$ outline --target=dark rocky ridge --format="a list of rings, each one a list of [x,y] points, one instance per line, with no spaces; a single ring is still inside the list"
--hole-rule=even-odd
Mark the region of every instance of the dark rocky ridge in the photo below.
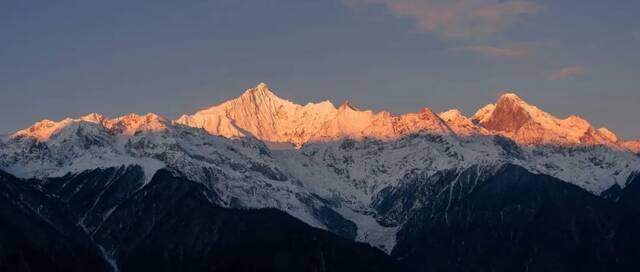
[[[617,203],[591,194],[578,187],[548,176],[533,174],[518,166],[506,165],[494,175],[481,180],[472,186],[461,185],[455,192],[454,199],[448,193],[435,198],[413,214],[398,234],[398,243],[391,255],[409,265],[411,271],[635,271],[640,245],[637,232],[640,228],[638,212],[638,178],[631,180]]]
[[[1,171],[0,180],[0,219],[11,224],[0,225],[0,271],[107,271],[111,269],[98,248],[98,244],[104,247],[108,255],[116,260],[120,271],[404,271],[403,265],[380,251],[365,244],[355,242],[309,226],[283,212],[271,209],[253,210],[228,209],[217,206],[217,196],[202,185],[174,175],[165,170],[160,170],[146,187],[135,186],[125,190],[117,190],[140,170],[134,167],[89,171],[82,174],[44,181],[21,180]],[[97,223],[95,231],[82,228],[78,222],[92,213],[105,216],[106,220]],[[117,207],[108,214],[95,207],[105,206],[118,201]],[[56,195],[52,197],[34,188],[33,184],[41,184],[38,188]],[[31,212],[36,208],[48,217]],[[95,199],[89,206],[87,199]]]
[[[56,200],[31,187],[24,181],[0,171],[0,271],[109,271],[109,265],[105,261],[98,248],[69,215],[67,207]]]
[[[177,176],[166,170],[159,171],[147,186],[142,187],[140,167],[97,169],[76,175],[44,180],[21,180],[0,171],[0,219],[7,224],[0,225],[0,271],[107,271],[111,269],[97,245],[101,245],[109,257],[115,259],[121,271],[157,270],[162,271],[403,271],[406,265],[410,271],[633,271],[640,256],[640,239],[637,232],[640,227],[640,175],[631,176],[624,189],[613,189],[603,196],[595,196],[580,188],[549,176],[534,174],[518,166],[508,164],[493,172],[473,167],[460,172],[451,170],[427,177],[419,173],[407,177],[398,188],[382,192],[375,203],[381,220],[390,225],[405,222],[397,236],[397,245],[389,256],[367,245],[352,241],[355,230],[348,220],[337,218],[323,206],[318,209],[347,239],[311,227],[278,210],[271,209],[253,210],[220,208],[218,196],[201,184]]]

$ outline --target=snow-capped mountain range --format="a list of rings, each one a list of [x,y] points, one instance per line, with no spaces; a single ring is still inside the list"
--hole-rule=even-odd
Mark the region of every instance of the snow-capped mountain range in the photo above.
[[[219,135],[227,137],[240,137],[248,135],[252,135],[263,141],[277,143],[290,143],[298,147],[309,142],[326,142],[344,138],[360,139],[369,138],[392,140],[407,134],[425,132],[450,135],[451,131],[444,122],[428,109],[415,113],[411,113],[399,116],[394,116],[387,112],[376,113],[366,110],[359,110],[346,101],[337,108],[328,100],[317,104],[309,103],[303,106],[278,97],[270,90],[266,84],[262,83],[257,86],[244,92],[240,97],[198,112],[192,115],[184,115],[178,119],[176,123],[192,127],[202,128],[214,135]]]
[[[515,94],[509,93],[502,95],[496,104],[490,104],[478,110],[473,117],[467,118],[458,110],[454,109],[436,114],[426,107],[417,113],[409,113],[396,116],[386,111],[374,112],[367,110],[359,110],[346,101],[337,108],[329,101],[300,105],[276,96],[266,84],[262,83],[257,86],[244,92],[240,97],[189,115],[183,115],[174,122],[188,126],[203,128],[211,134],[229,137],[241,137],[250,134],[263,141],[272,142],[290,143],[298,147],[310,142],[325,142],[343,138],[393,140],[409,134],[421,133],[440,134],[454,134],[460,136],[466,136],[475,134],[486,135],[502,134],[521,144],[591,145],[596,144],[613,145],[621,147],[625,145],[614,133],[605,128],[595,129],[585,120],[577,116],[560,119],[527,103]]]
[[[227,207],[261,208],[274,207],[284,211],[313,226],[330,230],[350,238],[367,242],[388,252],[395,246],[395,234],[412,211],[425,205],[430,199],[416,199],[409,203],[396,204],[384,212],[378,207],[394,190],[421,178],[428,179],[446,171],[459,173],[449,186],[440,191],[451,195],[462,173],[471,169],[479,174],[474,177],[479,179],[496,171],[504,164],[515,164],[535,173],[546,174],[576,185],[596,195],[613,188],[624,188],[629,177],[640,171],[639,142],[621,140],[607,128],[595,128],[585,120],[576,116],[560,119],[531,105],[512,93],[505,94],[495,103],[481,108],[473,117],[467,117],[458,110],[435,113],[426,108],[418,112],[399,115],[357,109],[348,102],[336,107],[329,101],[300,105],[277,96],[262,82],[235,99],[171,121],[152,113],[141,115],[132,114],[111,119],[94,113],[74,119],[67,118],[58,122],[44,120],[0,140],[0,169],[20,177],[46,178],[77,174],[92,169],[124,165],[139,165],[143,167],[147,183],[160,168],[167,168],[188,178],[201,183],[221,196],[220,205]],[[289,144],[295,148],[274,148],[282,144]],[[344,228],[344,222],[354,225],[355,229]]]

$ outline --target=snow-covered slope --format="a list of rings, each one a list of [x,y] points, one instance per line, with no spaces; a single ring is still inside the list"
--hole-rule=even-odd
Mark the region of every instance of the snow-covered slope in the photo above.
[[[281,151],[275,155],[282,162],[285,169],[302,180],[306,179],[310,182],[309,187],[319,186],[333,190],[348,203],[370,204],[376,194],[386,187],[397,185],[407,174],[418,170],[427,176],[440,171],[452,169],[466,169],[476,165],[493,166],[509,163],[522,166],[533,172],[547,174],[577,185],[597,195],[616,184],[622,187],[632,173],[640,170],[640,160],[633,153],[601,146],[559,147],[550,145],[540,146],[520,146],[506,138],[499,136],[474,136],[461,138],[444,135],[416,135],[405,137],[395,141],[366,140],[362,141],[344,140],[328,143],[317,143],[304,146],[300,151]]]
[[[132,114],[111,119],[94,114],[74,119],[68,118],[59,122],[47,121],[45,126],[40,122],[5,139],[0,142],[0,169],[24,178],[34,177],[45,178],[71,176],[93,169],[137,165],[142,165],[146,184],[158,169],[167,168],[189,179],[203,184],[220,196],[220,205],[227,207],[262,208],[271,207],[282,210],[313,226],[334,231],[348,237],[349,232],[340,233],[340,229],[336,226],[348,221],[341,214],[348,214],[381,229],[370,214],[361,214],[339,203],[320,198],[303,185],[302,181],[285,173],[277,160],[264,143],[252,137],[230,139],[209,134],[204,130],[180,125],[153,114],[139,115]]]
[[[133,164],[144,166],[148,171],[148,179],[158,169],[164,166],[161,161],[146,157],[137,157],[129,155],[124,147],[137,134],[154,133],[163,131],[168,129],[169,121],[154,114],[140,115],[130,115],[112,119],[96,114],[90,114],[76,119],[66,118],[58,122],[47,120],[41,121],[28,128],[19,131],[5,140],[4,147],[0,150],[1,162],[7,171],[20,177],[47,177],[64,175],[70,172],[80,172],[88,169],[103,168],[120,165]]]
[[[468,118],[460,111],[456,109],[452,109],[445,112],[438,113],[438,115],[449,127],[456,134],[460,136],[468,136],[480,134],[487,135],[491,134],[485,129],[475,124],[472,120]]]
[[[393,214],[380,214],[377,205],[389,199],[387,193],[409,182],[420,180],[427,186],[432,182],[436,183],[443,173],[461,174],[471,169],[478,179],[489,176],[506,164],[519,165],[534,173],[550,175],[579,186],[592,193],[598,195],[610,188],[624,188],[629,177],[640,169],[640,159],[632,153],[603,146],[560,147],[551,145],[537,146],[520,146],[509,139],[501,136],[488,136],[480,135],[465,137],[456,137],[452,135],[414,134],[392,141],[371,139],[359,140],[344,139],[332,142],[307,144],[299,150],[286,150],[273,152],[286,173],[302,182],[304,187],[315,194],[338,203],[357,214],[342,213],[345,217],[358,225],[358,238],[386,249],[392,248],[395,242],[394,236],[389,234],[402,225],[407,216],[422,205],[424,200],[415,199],[415,203],[403,203],[400,212],[404,217]],[[358,217],[363,214],[372,214],[377,220],[377,225]],[[452,184],[458,182],[458,178],[469,178],[461,176],[451,179]],[[447,186],[440,193],[447,191]]]
[[[635,140],[637,141],[630,141],[622,142],[622,146],[628,149],[633,152],[638,153],[640,154],[640,140]]]
[[[491,172],[506,163],[520,165],[533,172],[547,174],[577,185],[595,194],[599,194],[613,186],[624,187],[629,174],[640,169],[638,157],[626,151],[632,144],[623,147],[617,136],[606,128],[595,129],[585,120],[576,116],[560,119],[529,104],[516,95],[509,93],[501,96],[496,104],[490,104],[482,108],[471,119],[454,109],[436,115],[427,108],[419,112],[400,115],[357,109],[347,101],[335,109],[329,101],[321,110],[312,108],[321,104],[298,105],[277,97],[264,83],[255,88],[248,90],[240,97],[212,108],[178,119],[179,123],[203,128],[214,134],[226,135],[217,123],[206,120],[226,120],[225,123],[234,124],[236,130],[248,132],[259,139],[272,142],[289,142],[301,149],[273,151],[277,159],[288,175],[302,182],[304,188],[325,199],[332,199],[356,213],[342,212],[344,216],[358,225],[360,239],[388,248],[394,242],[387,237],[394,226],[385,228],[359,216],[363,214],[377,214],[373,206],[384,190],[398,186],[417,172],[429,176],[446,171],[461,171],[472,168]],[[242,133],[230,133],[236,137]]]
[[[250,134],[264,141],[275,142],[288,142],[299,146],[308,141],[312,134],[318,131],[320,125],[336,115],[337,110],[331,102],[327,101],[316,104],[312,103],[302,106],[280,98],[271,91],[266,84],[262,83],[254,88],[246,90],[240,97],[198,112],[192,115],[184,115],[178,119],[177,123],[195,127],[203,128],[211,134],[229,137],[240,137]]]
[[[330,102],[326,101],[316,104],[310,103],[303,106],[278,97],[270,90],[266,84],[262,83],[254,88],[246,90],[240,97],[198,112],[192,115],[184,115],[175,122],[194,127],[203,128],[211,134],[229,137],[242,137],[250,134],[263,141],[280,143],[284,142],[294,144],[297,148],[308,142],[325,141],[330,141],[342,138],[364,139],[362,138],[395,139],[408,134],[420,132],[438,133],[445,134],[450,132],[445,123],[428,109],[399,116],[395,116],[387,112],[374,113],[368,110],[359,110],[346,101],[337,108]]]
[[[478,110],[471,119],[463,115],[459,110],[453,109],[436,115],[427,108],[419,112],[400,115],[394,115],[388,112],[375,112],[358,109],[346,101],[337,108],[329,101],[300,105],[278,97],[266,84],[262,83],[257,86],[247,90],[239,97],[193,114],[180,117],[176,123],[194,127],[203,128],[212,134],[231,138],[251,135],[265,142],[289,143],[299,148],[306,143],[332,141],[343,138],[361,139],[368,138],[384,140],[394,140],[413,133],[472,135],[502,135],[512,139],[520,144],[529,145],[550,144],[567,146],[600,144],[623,147],[622,143],[614,133],[605,128],[595,128],[587,121],[577,116],[560,119],[526,102],[514,93],[508,93],[501,96],[495,104],[490,104]]]
[[[51,122],[40,131],[40,123],[18,133],[3,142],[0,151],[0,167],[8,172],[23,177],[55,177],[97,168],[104,168],[125,165],[139,165],[144,167],[146,179],[150,179],[156,170],[165,167],[183,174],[193,180],[201,182],[216,190],[220,190],[226,205],[234,204],[250,207],[275,207],[286,206],[288,200],[297,202],[296,208],[303,206],[295,199],[296,185],[283,175],[264,144],[252,138],[246,138],[233,140],[211,135],[202,130],[173,124],[165,119],[151,114],[141,116],[133,114],[112,119],[103,118],[99,123],[85,118],[72,119],[68,118],[60,122]],[[291,211],[292,214],[304,217],[305,211]],[[252,192],[251,187],[261,186],[266,189]]]
[[[399,115],[358,109],[347,102],[336,108],[330,101],[301,105],[279,98],[263,83],[234,99],[202,111],[171,121],[152,113],[142,115],[132,114],[112,119],[96,114],[56,121],[44,120],[0,140],[0,169],[21,177],[57,177],[93,169],[129,165],[143,166],[146,183],[159,168],[167,168],[205,186],[219,195],[222,206],[255,208],[272,207],[285,211],[311,225],[331,230],[344,236],[366,242],[390,252],[395,243],[395,233],[402,225],[406,216],[430,199],[412,199],[382,211],[380,205],[391,201],[390,192],[413,182],[431,186],[434,194],[449,193],[459,179],[487,177],[505,164],[519,165],[532,172],[550,175],[579,186],[597,195],[613,187],[625,188],[628,176],[640,171],[640,157],[628,150],[639,150],[637,142],[625,142],[605,128],[595,129],[586,121],[576,116],[561,119],[530,105],[514,94],[503,95],[496,104],[486,105],[470,119],[456,109],[436,114],[426,108],[418,112]],[[265,143],[290,143],[299,149],[280,150],[269,149]],[[434,185],[444,181],[453,183],[442,188]],[[450,179],[442,179],[445,173],[453,175]]]
[[[617,137],[607,129],[595,129],[585,120],[577,116],[570,116],[565,119],[560,119],[529,104],[513,93],[508,93],[501,96],[496,104],[486,106],[479,110],[473,118],[475,122],[490,131],[500,133],[512,139],[521,144],[529,145],[534,144],[578,145],[583,144],[591,145],[596,144],[615,145]]]

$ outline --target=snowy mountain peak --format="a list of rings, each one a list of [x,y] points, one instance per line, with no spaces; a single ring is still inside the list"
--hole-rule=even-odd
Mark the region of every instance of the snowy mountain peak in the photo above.
[[[80,117],[79,120],[95,123],[101,123],[108,119],[104,116],[100,114],[96,113],[91,113]]]
[[[528,103],[515,94],[508,93],[501,96],[495,105],[491,104],[484,107],[478,111],[474,117],[475,122],[489,131],[499,133],[512,139],[521,144],[529,145],[536,144],[547,144],[568,145],[585,144],[590,145],[597,144],[614,145],[618,136],[607,130],[599,129],[594,129],[589,122],[578,116],[573,115],[563,119],[558,118]]]
[[[331,141],[346,137],[355,139],[370,138],[389,140],[411,133],[427,133],[448,134],[452,132],[443,121],[428,108],[417,113],[412,113],[396,116],[388,112],[374,112],[370,110],[361,110],[353,106],[349,101],[344,101],[337,109],[331,102],[309,103],[303,106],[278,97],[263,83],[246,91],[239,97],[198,112],[192,115],[186,115],[179,118],[176,123],[194,127],[203,128],[211,134],[229,137],[243,137],[251,135],[261,140],[272,143],[289,143],[299,147],[308,142],[322,142]]]
[[[116,118],[109,120],[105,123],[105,127],[118,132],[127,135],[133,135],[137,132],[157,132],[165,130],[169,125],[170,121],[154,113],[148,113],[144,115],[140,115],[132,113],[127,115]]]
[[[394,139],[409,133],[430,133],[445,134],[454,133],[461,136],[502,134],[521,144],[529,145],[538,144],[557,144],[561,145],[596,144],[617,145],[617,136],[608,130],[594,128],[585,120],[577,116],[560,119],[528,103],[515,93],[511,92],[501,95],[495,104],[490,104],[478,110],[472,118],[468,118],[458,110],[452,110],[435,115],[428,109],[424,109],[417,113],[411,113],[395,116],[387,112],[375,112],[357,109],[347,99],[337,108],[329,101],[300,105],[276,96],[264,82],[255,87],[247,90],[239,97],[190,115],[181,116],[176,123],[194,127],[203,128],[211,134],[227,137],[244,137],[250,135],[267,142],[290,143],[298,147],[310,141],[327,141],[345,137],[360,138]]]
[[[533,172],[551,175],[598,194],[615,186],[624,187],[628,177],[640,170],[640,157],[627,151],[640,152],[640,142],[623,142],[606,128],[594,129],[585,119],[575,116],[560,119],[531,105],[512,93],[501,96],[496,103],[485,106],[470,119],[456,109],[435,114],[428,107],[416,112],[397,115],[384,111],[358,110],[347,101],[337,108],[329,101],[299,105],[276,96],[266,84],[260,84],[236,98],[180,118],[172,122],[155,114],[131,114],[111,119],[98,114],[90,114],[74,119],[68,118],[58,122],[44,120],[14,134],[15,139],[0,143],[0,169],[25,177],[55,177],[97,168],[134,164],[144,167],[145,185],[159,168],[165,167],[212,188],[216,193],[220,192],[222,204],[253,208],[274,207],[288,212],[313,226],[332,228],[318,213],[325,205],[341,216],[357,225],[356,239],[392,250],[397,226],[389,225],[394,220],[379,224],[375,206],[380,197],[414,182],[420,186],[443,186],[432,192],[440,195],[439,190],[452,199],[465,182],[474,182],[468,177],[457,175],[448,188],[433,178],[443,173],[468,169],[480,175],[489,174],[507,163],[521,166]],[[393,198],[393,202],[410,212],[422,206]],[[282,143],[288,143],[284,150],[267,149]],[[233,138],[247,138],[229,140],[209,134]],[[573,145],[598,144],[586,148]],[[512,138],[516,144],[495,134]],[[291,144],[301,150],[289,150]]]
[[[342,104],[340,105],[338,109],[341,110],[345,110],[358,111],[358,109],[356,107],[351,104],[349,100],[344,100]]]
[[[501,96],[492,111],[488,116],[483,116],[484,121],[479,122],[486,128],[492,130],[510,133],[514,133],[532,119],[532,114],[539,113],[539,111],[525,102],[516,95],[511,93],[508,93]]]
[[[268,85],[266,83],[260,82],[256,87],[252,88],[246,90],[241,97],[250,96],[264,98],[277,98],[277,97],[273,92],[273,91],[269,89]]]
[[[452,109],[444,112],[438,113],[438,115],[449,127],[454,133],[458,135],[465,136],[476,134],[487,134],[485,130],[484,132],[480,127],[473,123],[472,119],[467,118],[462,112],[457,109]]]
[[[260,82],[256,87],[256,89],[264,90],[268,90],[269,89],[268,84],[264,82]]]
[[[463,113],[456,109],[434,114],[430,109],[425,108],[415,113],[395,115],[385,111],[379,112],[357,109],[347,99],[337,108],[329,101],[300,105],[279,97],[272,91],[266,83],[261,83],[247,90],[236,98],[200,111],[191,115],[184,115],[173,122],[177,124],[204,129],[210,134],[231,138],[252,136],[269,143],[287,143],[299,147],[309,142],[325,142],[347,137],[357,139],[370,138],[386,140],[394,140],[411,133],[454,134],[461,136],[501,134],[523,145],[549,144],[562,145],[596,145],[601,144],[634,150],[636,145],[623,143],[614,133],[605,128],[595,129],[583,118],[573,115],[562,120],[528,103],[515,93],[506,93],[500,96],[497,102],[483,107],[471,118],[466,117]],[[98,124],[111,133],[134,135],[139,132],[155,132],[164,130],[173,123],[151,112],[144,115],[132,114],[110,119],[95,112],[76,119],[68,118],[58,122],[44,120],[14,134],[13,137],[28,137],[41,141],[46,141],[66,126],[79,122]]]
[[[462,112],[460,110],[456,109],[451,109],[446,111],[438,114],[441,118],[445,117],[449,119],[455,119],[466,118]]]
[[[266,84],[262,83],[254,88],[247,90],[239,97],[198,112],[192,115],[186,115],[179,118],[175,123],[202,128],[212,134],[231,138],[252,135],[264,141],[271,142],[281,142],[292,143],[298,146],[307,141],[315,131],[317,131],[322,123],[332,118],[336,113],[337,109],[328,101],[315,104],[309,103],[303,106],[278,97],[270,90]]]
[[[47,120],[42,120],[27,128],[19,131],[12,135],[12,138],[30,138],[40,142],[48,141],[58,134],[65,132],[72,134],[69,130],[73,131],[78,128],[87,129],[98,129],[118,134],[132,135],[139,131],[152,132],[157,132],[166,129],[170,121],[153,113],[148,113],[144,115],[132,114],[134,113],[111,119],[96,113],[91,113],[75,119],[71,118],[66,118],[58,122]]]
[[[501,95],[498,101],[499,104],[501,100],[502,101],[509,101],[522,102],[527,103],[515,93],[511,92],[508,92]]]
[[[614,143],[619,141],[619,140],[618,136],[608,129],[603,127],[601,128],[599,128],[598,131],[600,133],[604,136],[610,141]]]
[[[46,141],[51,138],[51,136],[57,132],[72,121],[72,120],[68,118],[58,122],[52,121],[47,119],[37,122],[31,126],[25,129],[18,131],[12,135],[12,138],[31,138],[37,141],[41,142]]]
[[[418,113],[423,114],[431,115],[435,115],[435,114],[431,109],[427,107],[423,107],[423,109],[422,107]]]

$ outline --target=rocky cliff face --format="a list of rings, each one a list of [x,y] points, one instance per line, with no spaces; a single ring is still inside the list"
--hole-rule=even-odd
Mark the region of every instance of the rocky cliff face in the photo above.
[[[513,93],[508,93],[501,96],[497,103],[486,107],[478,111],[474,117],[475,122],[492,132],[501,134],[510,138],[521,144],[530,145],[551,144],[564,146],[579,145],[607,145],[618,146],[617,140],[617,136],[605,128],[597,129],[593,128],[586,120],[576,116],[571,116],[564,119],[560,119],[529,104]]]

